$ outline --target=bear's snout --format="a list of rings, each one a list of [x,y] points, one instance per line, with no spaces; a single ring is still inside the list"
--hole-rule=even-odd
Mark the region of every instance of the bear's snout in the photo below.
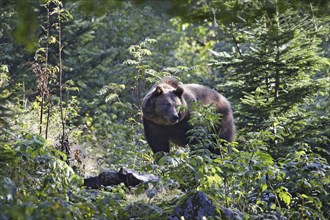
[[[170,119],[171,124],[172,123],[174,123],[178,122],[179,118],[179,115],[173,115]]]

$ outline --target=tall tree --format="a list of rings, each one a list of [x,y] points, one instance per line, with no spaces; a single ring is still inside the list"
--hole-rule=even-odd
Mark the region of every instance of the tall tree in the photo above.
[[[219,67],[219,72],[226,75],[229,81],[225,88],[237,103],[235,111],[237,113],[238,125],[242,133],[249,134],[262,131],[267,132],[271,149],[283,150],[278,146],[292,146],[296,141],[298,132],[303,137],[311,131],[306,131],[305,127],[310,121],[310,115],[306,113],[307,98],[314,98],[319,91],[326,91],[328,80],[323,68],[329,64],[329,60],[323,56],[320,46],[321,38],[327,30],[322,24],[321,20],[313,16],[314,11],[312,7],[307,11],[301,12],[292,8],[286,1],[279,0],[270,2],[256,1],[251,5],[259,9],[266,9],[267,4],[271,4],[272,11],[265,10],[257,17],[253,14],[255,23],[244,26],[240,23],[222,27],[233,47],[233,52],[214,52],[217,58],[215,64]],[[249,21],[249,17],[242,17],[242,21]]]

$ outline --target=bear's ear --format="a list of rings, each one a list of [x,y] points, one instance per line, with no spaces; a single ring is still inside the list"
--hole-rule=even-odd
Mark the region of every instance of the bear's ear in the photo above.
[[[174,90],[174,94],[179,97],[181,97],[184,91],[183,88],[179,86],[179,87],[176,88],[176,90]]]
[[[159,86],[158,85],[152,93],[153,96],[157,96],[162,94],[163,92],[162,88]]]

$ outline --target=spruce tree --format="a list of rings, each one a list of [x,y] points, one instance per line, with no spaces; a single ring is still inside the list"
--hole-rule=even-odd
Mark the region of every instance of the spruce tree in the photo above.
[[[282,155],[292,147],[304,143],[306,138],[311,131],[305,129],[312,122],[311,118],[316,107],[307,105],[315,103],[316,94],[320,94],[321,91],[325,92],[330,83],[323,68],[329,64],[329,60],[323,57],[320,48],[321,38],[326,28],[322,24],[321,20],[314,16],[312,6],[309,12],[291,8],[289,3],[280,0],[272,2],[271,11],[267,5],[261,5],[265,10],[256,17],[254,13],[255,22],[248,24],[248,19],[241,19],[247,23],[233,24],[222,28],[233,48],[232,52],[213,52],[216,56],[215,64],[218,68],[219,73],[225,75],[228,81],[224,88],[234,101],[238,130],[242,134],[241,138],[247,139],[262,135],[266,136],[265,140],[269,141],[269,149],[278,156]],[[259,7],[262,1],[255,1]]]

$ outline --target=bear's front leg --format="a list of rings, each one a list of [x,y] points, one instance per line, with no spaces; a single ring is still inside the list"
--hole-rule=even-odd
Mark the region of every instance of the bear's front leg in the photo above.
[[[167,152],[167,154],[170,150],[169,145],[169,138],[167,134],[166,135],[167,132],[162,129],[162,126],[159,126],[151,122],[144,118],[143,119],[143,123],[145,135],[145,137],[149,146],[150,146],[153,152],[153,153],[162,152]]]
[[[154,136],[150,137],[149,138],[147,134],[146,137],[148,143],[152,150],[154,154],[158,152],[164,152],[168,153],[170,151],[169,144],[169,140],[167,140],[159,136]]]

